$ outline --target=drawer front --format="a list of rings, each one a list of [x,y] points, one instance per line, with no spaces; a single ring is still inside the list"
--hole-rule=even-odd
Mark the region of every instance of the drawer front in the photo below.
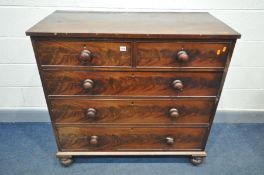
[[[146,43],[137,43],[137,50],[136,54],[137,60],[137,66],[158,67],[224,67],[226,62],[228,50],[228,43],[215,43],[193,42],[168,42]]]
[[[69,123],[112,124],[170,124],[193,123],[191,124],[209,123],[210,116],[213,114],[214,106],[214,99],[209,100],[203,99],[178,99],[172,100],[160,99],[148,100],[144,99],[140,100],[135,99],[131,100],[105,99],[51,99],[51,108],[53,120],[56,123]]]
[[[218,90],[223,72],[102,72],[68,71],[45,71],[44,76],[47,87],[47,91],[49,95],[121,95],[144,96],[213,96],[217,95]]]
[[[79,66],[123,66],[131,66],[131,47],[130,43],[126,42],[116,42],[86,41],[57,41],[36,41],[37,57],[41,65]]]
[[[133,151],[160,150],[164,151],[179,150],[201,150],[203,146],[203,141],[207,131],[207,128],[189,128],[185,127],[177,128],[168,127],[164,128],[154,128],[124,127],[120,128],[116,127],[101,127],[69,126],[59,126],[57,128],[60,147],[62,150],[73,151],[78,151],[82,150],[89,151]]]

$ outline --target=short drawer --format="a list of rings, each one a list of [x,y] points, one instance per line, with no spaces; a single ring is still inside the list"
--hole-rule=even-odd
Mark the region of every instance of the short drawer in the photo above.
[[[215,98],[198,98],[190,99],[186,98],[182,99],[171,99],[173,100],[165,99],[91,99],[87,98],[83,99],[69,98],[71,99],[52,99],[50,100],[52,116],[55,123],[72,123],[76,124],[80,123],[97,124],[137,124],[141,125],[148,124],[189,124],[208,124],[211,116],[213,115]]]
[[[79,41],[49,40],[41,40],[35,42],[36,54],[38,60],[41,65],[48,65],[71,66],[101,66],[105,67],[114,66],[121,66],[126,67],[131,66],[131,46],[129,42],[121,42],[99,41]]]
[[[100,126],[96,127],[86,126],[57,126],[58,139],[60,147],[62,151],[129,151],[145,151],[149,150],[153,151],[158,150],[166,151],[177,150],[203,150],[203,142],[207,132],[209,128],[189,127],[181,127],[175,128],[171,127],[161,128],[145,127],[147,128],[139,127],[108,127]]]
[[[47,91],[49,95],[117,95],[140,96],[216,96],[219,88],[222,76],[222,72],[156,72],[99,72],[77,71],[44,71],[43,75],[45,80]]]
[[[197,42],[156,42],[152,43],[146,42],[139,42],[136,46],[136,52],[137,66],[142,67],[202,67],[219,67],[224,68],[227,58],[228,48],[229,43],[219,43]]]

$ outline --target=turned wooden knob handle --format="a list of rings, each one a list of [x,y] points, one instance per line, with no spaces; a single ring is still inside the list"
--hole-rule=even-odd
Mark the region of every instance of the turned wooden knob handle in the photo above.
[[[170,145],[174,143],[174,138],[170,137],[166,137],[166,142],[169,146]]]
[[[88,108],[86,111],[86,116],[89,118],[95,118],[96,114],[96,109],[92,108]]]
[[[186,62],[189,61],[189,56],[186,51],[182,50],[183,51],[179,51],[177,54],[177,59],[182,62]]]
[[[85,62],[91,62],[92,60],[92,55],[91,51],[84,49],[86,50],[82,50],[79,57],[80,61]]]
[[[178,109],[174,108],[171,108],[169,111],[169,113],[170,117],[175,118],[179,117],[179,114]]]
[[[89,90],[93,88],[94,84],[94,83],[91,79],[88,79],[84,80],[83,84],[83,88],[86,90]]]
[[[177,90],[182,91],[183,89],[183,84],[181,80],[174,80],[172,83],[173,88]]]
[[[98,136],[91,136],[90,140],[90,144],[94,146],[96,146],[98,143]]]

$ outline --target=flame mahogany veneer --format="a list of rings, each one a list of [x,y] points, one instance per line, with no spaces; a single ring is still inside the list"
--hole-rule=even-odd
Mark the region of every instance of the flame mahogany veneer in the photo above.
[[[84,155],[183,155],[190,156],[191,163],[195,165],[200,164],[206,155],[205,148],[235,44],[240,34],[207,13],[156,13],[94,12],[56,11],[31,28],[26,32],[31,38],[50,116],[58,148],[57,156],[62,164],[66,166],[71,165],[73,156]]]

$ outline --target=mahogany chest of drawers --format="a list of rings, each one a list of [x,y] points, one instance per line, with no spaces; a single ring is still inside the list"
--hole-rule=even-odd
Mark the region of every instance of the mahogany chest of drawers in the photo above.
[[[58,148],[57,156],[63,165],[71,165],[73,156],[106,155],[183,155],[190,156],[191,162],[195,165],[200,164],[206,155],[205,148],[232,54],[236,41],[241,35],[208,13],[140,13],[78,12],[56,11],[31,28],[26,32],[31,38],[50,116]]]

